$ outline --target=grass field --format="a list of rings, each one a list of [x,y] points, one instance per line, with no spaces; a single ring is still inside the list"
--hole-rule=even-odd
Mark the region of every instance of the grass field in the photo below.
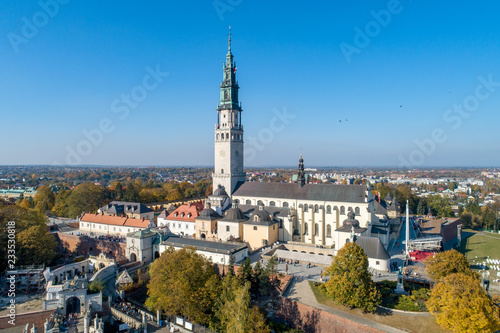
[[[408,332],[430,332],[434,333],[447,332],[451,332],[443,329],[435,322],[434,316],[416,316],[385,312],[371,313],[363,313],[363,311],[359,309],[351,309],[338,304],[327,298],[327,296],[320,291],[317,287],[310,283],[311,288],[318,302],[329,307],[361,317]]]
[[[480,260],[481,262],[488,257],[496,259],[500,259],[500,234],[484,233],[477,232],[472,230],[467,229],[462,232],[463,236],[462,243],[460,248],[460,252],[464,254],[470,262]]]

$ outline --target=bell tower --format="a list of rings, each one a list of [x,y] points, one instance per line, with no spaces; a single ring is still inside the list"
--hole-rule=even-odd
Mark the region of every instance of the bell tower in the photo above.
[[[236,78],[236,64],[233,60],[233,56],[231,52],[231,28],[229,28],[228,47],[228,52],[223,67],[223,80],[220,86],[220,102],[217,108],[217,122],[215,128],[215,163],[213,177],[213,187],[214,193],[220,184],[230,196],[233,193],[238,183],[245,181],[245,174],[243,170],[243,127],[241,123],[241,115],[242,111],[241,104],[238,99],[238,93],[239,87]]]

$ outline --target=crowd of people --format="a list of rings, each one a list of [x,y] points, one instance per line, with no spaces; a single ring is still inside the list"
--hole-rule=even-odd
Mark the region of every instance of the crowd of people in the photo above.
[[[82,241],[83,240],[94,239],[103,240],[116,243],[124,243],[126,242],[126,238],[122,236],[112,235],[97,235],[92,232],[88,234],[82,233],[79,232],[78,235]]]
[[[135,318],[139,320],[142,320],[142,315],[141,311],[137,307],[130,303],[119,298],[117,299],[116,299],[113,305],[114,308],[123,313],[127,315]]]

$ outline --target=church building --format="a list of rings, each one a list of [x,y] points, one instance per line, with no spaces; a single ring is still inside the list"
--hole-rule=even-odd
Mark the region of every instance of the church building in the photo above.
[[[231,34],[229,34],[228,49],[223,67],[223,78],[220,88],[220,102],[217,108],[217,121],[215,127],[215,162],[213,176],[213,194],[207,200],[215,211],[223,217],[218,222],[218,238],[222,240],[235,239],[252,240],[252,249],[270,244],[276,240],[297,242],[332,247],[336,245],[337,231],[344,233],[351,220],[356,219],[356,233],[369,234],[372,223],[378,222],[370,185],[307,184],[302,155],[300,158],[296,183],[246,182],[244,168],[244,134],[242,122],[242,110],[238,95],[239,87],[236,77],[236,65],[231,49]],[[260,214],[265,221],[258,222]]]

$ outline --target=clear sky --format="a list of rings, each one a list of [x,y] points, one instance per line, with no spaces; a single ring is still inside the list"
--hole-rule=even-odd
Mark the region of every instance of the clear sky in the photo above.
[[[296,166],[299,154],[303,154],[307,166],[500,166],[500,26],[498,1],[463,2],[447,1],[323,1],[319,2],[235,0],[198,1],[85,1],[53,0],[29,1],[5,0],[0,9],[0,164],[213,165],[213,140],[223,63],[227,49],[228,26],[232,26],[232,50],[236,61],[246,140],[246,166]],[[134,96],[127,105],[123,97]]]

